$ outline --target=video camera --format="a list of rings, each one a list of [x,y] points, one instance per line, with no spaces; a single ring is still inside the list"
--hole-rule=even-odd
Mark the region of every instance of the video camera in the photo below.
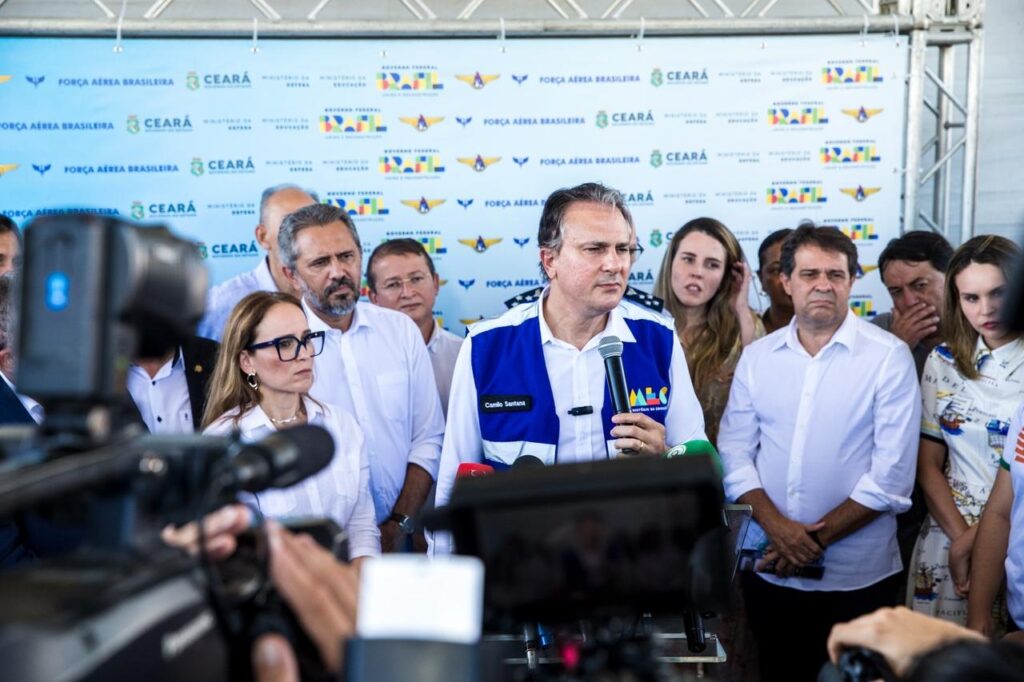
[[[0,428],[0,521],[5,532],[42,559],[4,573],[0,579],[0,651],[6,675],[23,681],[135,679],[143,669],[148,680],[250,680],[251,638],[271,628],[303,643],[302,631],[275,594],[267,574],[267,554],[262,535],[252,531],[239,539],[240,549],[231,560],[214,568],[201,555],[199,561],[161,543],[158,531],[166,524],[190,521],[236,499],[237,492],[286,487],[325,467],[335,452],[330,434],[312,425],[280,431],[259,442],[243,444],[236,437],[150,436],[125,416],[125,379],[134,358],[162,357],[191,335],[204,310],[207,278],[197,247],[159,226],[140,227],[113,219],[81,213],[39,218],[26,228],[24,270],[20,283],[17,388],[42,403],[47,415],[39,427]],[[335,525],[317,527],[328,544],[336,544],[343,534]]]

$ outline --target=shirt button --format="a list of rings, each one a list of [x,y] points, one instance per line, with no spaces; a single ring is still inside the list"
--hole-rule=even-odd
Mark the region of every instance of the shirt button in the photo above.
[[[151,380],[151,385],[155,386],[156,385],[156,381],[154,379],[152,382]]]
[[[157,417],[157,422],[162,422],[162,417],[158,416]]]

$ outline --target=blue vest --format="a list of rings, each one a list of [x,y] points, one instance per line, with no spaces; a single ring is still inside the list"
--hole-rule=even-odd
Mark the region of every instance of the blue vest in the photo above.
[[[517,325],[495,327],[472,336],[471,359],[478,400],[478,417],[483,448],[483,461],[497,469],[508,468],[521,455],[534,455],[547,464],[556,463],[559,434],[559,419],[572,417],[556,414],[555,403],[542,351],[538,313]],[[675,335],[669,327],[650,320],[624,318],[637,342],[624,342],[623,361],[632,411],[645,413],[664,425],[671,393],[670,366]],[[611,440],[613,405],[606,386],[602,416],[606,441]],[[607,457],[615,456],[612,448]]]

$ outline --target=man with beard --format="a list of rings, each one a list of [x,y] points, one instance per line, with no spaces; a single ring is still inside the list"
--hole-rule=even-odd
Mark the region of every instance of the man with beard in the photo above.
[[[753,506],[754,520],[744,542],[765,553],[755,573],[743,573],[742,582],[748,617],[759,651],[761,679],[814,680],[827,657],[826,642],[831,626],[894,603],[901,564],[896,535],[896,515],[910,507],[921,415],[921,400],[913,359],[907,344],[852,314],[847,304],[857,268],[857,250],[850,239],[834,228],[801,225],[783,243],[780,260],[782,284],[792,299],[795,313],[790,324],[747,346],[736,369],[718,443],[725,471],[724,485],[727,498]]]
[[[670,318],[624,299],[630,269],[638,254],[634,224],[620,192],[599,184],[590,183],[555,191],[545,202],[538,233],[541,267],[548,284],[537,300],[520,304],[498,318],[473,324],[456,360],[436,497],[438,508],[448,501],[460,463],[482,461],[498,469],[511,467],[519,457],[532,456],[547,464],[569,463],[618,457],[625,450],[637,455],[660,457],[670,448],[690,440],[705,439],[703,417]],[[606,373],[598,345],[609,335],[622,341],[622,359],[630,393],[635,393],[632,413],[615,414],[606,387]],[[449,552],[449,538],[437,533],[433,543],[433,554]]]
[[[444,423],[430,359],[417,326],[404,314],[359,301],[363,254],[356,229],[349,215],[333,206],[316,204],[296,210],[285,218],[278,233],[279,252],[286,275],[300,293],[311,331],[326,331],[325,349],[315,360],[312,396],[353,414],[364,431],[371,470],[371,486],[383,551],[395,551],[405,545],[414,529],[412,518],[419,511],[437,474]]]

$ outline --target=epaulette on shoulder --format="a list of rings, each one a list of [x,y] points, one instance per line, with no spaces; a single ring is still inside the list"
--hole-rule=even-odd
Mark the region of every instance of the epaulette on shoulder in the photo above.
[[[626,290],[625,294],[623,298],[631,302],[659,313],[663,311],[665,301],[649,293],[630,286]]]
[[[537,287],[533,289],[525,291],[509,299],[504,302],[507,308],[511,309],[519,305],[524,304],[532,303],[539,300],[544,288],[542,287]]]

